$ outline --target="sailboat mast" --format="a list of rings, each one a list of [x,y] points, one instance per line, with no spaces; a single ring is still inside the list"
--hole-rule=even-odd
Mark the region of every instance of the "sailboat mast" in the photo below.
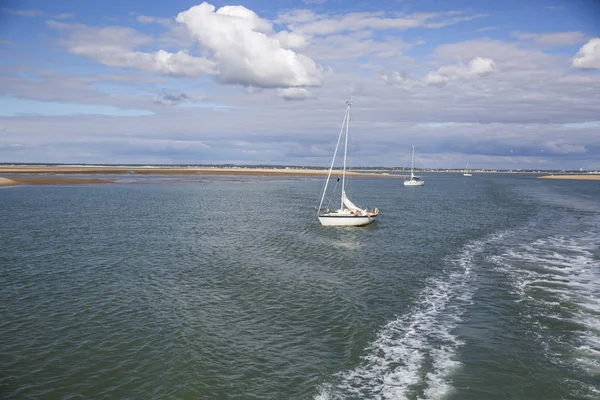
[[[412,147],[412,151],[411,168],[411,179],[415,178],[414,177],[414,143]]]
[[[331,164],[329,170],[325,184],[321,198],[317,212],[317,215],[319,215],[325,197],[328,184],[329,183],[336,157],[342,136],[344,132],[344,125],[346,121],[348,112],[349,110],[347,109],[345,114],[338,138],[335,149]]]
[[[345,145],[344,152],[343,167],[342,176],[341,205],[340,209],[344,208],[345,185],[346,168],[347,158],[348,137],[349,125],[350,114],[351,102],[347,102],[347,109],[346,126]]]

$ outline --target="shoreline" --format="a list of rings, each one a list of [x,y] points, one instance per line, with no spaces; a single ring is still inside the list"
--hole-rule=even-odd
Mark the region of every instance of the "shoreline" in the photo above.
[[[595,181],[600,180],[600,174],[590,174],[586,175],[580,174],[574,174],[572,175],[550,175],[542,176],[538,177],[538,179],[561,180],[580,180]]]
[[[63,185],[86,184],[95,184],[114,183],[115,179],[85,178],[50,177],[28,177],[11,179],[0,177],[0,187],[27,185]]]
[[[132,175],[240,175],[263,176],[326,176],[329,170],[307,169],[284,169],[250,168],[205,168],[201,167],[187,168],[138,167],[39,167],[0,167],[0,174],[29,174],[33,175],[48,174],[54,175],[61,174],[98,175],[98,174],[111,175],[129,174]],[[403,177],[403,175],[393,174],[388,174],[377,172],[366,172],[346,171],[346,176],[352,176],[386,178],[394,178]],[[342,171],[334,170],[331,176],[341,176]]]

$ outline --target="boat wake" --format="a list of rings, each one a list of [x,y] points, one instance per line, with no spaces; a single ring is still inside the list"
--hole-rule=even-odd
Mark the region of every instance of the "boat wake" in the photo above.
[[[362,398],[377,399],[407,399],[412,398],[437,399],[451,392],[453,388],[450,376],[461,364],[456,359],[457,350],[464,344],[454,331],[462,319],[466,306],[470,304],[475,285],[470,285],[475,277],[475,258],[482,253],[489,242],[497,240],[505,235],[500,234],[483,241],[477,241],[466,245],[456,258],[447,260],[447,265],[442,276],[429,279],[425,288],[418,297],[418,303],[405,315],[389,323],[378,333],[378,337],[367,349],[360,365],[354,369],[336,374],[329,383],[322,386],[316,400]]]
[[[565,237],[557,236],[540,239],[513,249],[500,256],[491,257],[498,270],[506,274],[512,285],[514,293],[526,307],[526,318],[533,328],[537,338],[543,347],[550,362],[557,364],[569,363],[576,372],[573,377],[565,377],[565,384],[582,398],[596,399],[600,397],[600,390],[598,384],[600,380],[600,263],[596,255],[600,239],[600,235],[592,232],[586,232],[579,237]],[[559,335],[549,333],[559,331]]]

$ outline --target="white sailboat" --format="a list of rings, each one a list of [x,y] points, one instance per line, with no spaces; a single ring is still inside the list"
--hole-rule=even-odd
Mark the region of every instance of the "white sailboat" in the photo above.
[[[414,175],[414,146],[413,144],[412,155],[411,168],[411,172],[410,179],[406,179],[409,177],[405,177],[404,184],[404,186],[423,186],[425,182],[420,180],[420,177]]]
[[[375,218],[379,215],[379,209],[374,207],[371,211],[357,207],[348,197],[345,190],[346,184],[346,170],[349,126],[351,102],[346,102],[347,106],[345,115],[336,146],[331,164],[323,191],[318,209],[318,218],[321,224],[325,226],[363,226],[373,222]],[[341,204],[339,209],[332,211],[328,209],[322,209],[339,146],[343,135],[345,138],[343,165],[341,181]]]
[[[471,177],[472,175],[472,174],[468,172],[468,161],[467,161],[465,169],[463,173],[463,176],[467,177]]]

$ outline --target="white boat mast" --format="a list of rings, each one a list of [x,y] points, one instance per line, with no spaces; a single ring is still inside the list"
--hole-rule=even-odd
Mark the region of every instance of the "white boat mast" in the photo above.
[[[414,144],[413,144],[412,148],[412,152],[411,169],[411,180],[414,179],[414,148]]]
[[[342,179],[341,201],[341,205],[340,209],[344,209],[345,186],[346,167],[347,159],[348,135],[351,104],[352,104],[350,100],[347,103],[346,121],[345,144],[343,164]]]
[[[341,139],[344,132],[344,125],[347,120],[350,108],[350,104],[346,103],[348,104],[342,125],[340,131],[333,158],[331,163],[326,181],[320,202],[317,212],[317,215],[319,215],[325,196],[327,189],[328,183],[330,179],[335,160]],[[343,189],[342,192],[343,194]]]

